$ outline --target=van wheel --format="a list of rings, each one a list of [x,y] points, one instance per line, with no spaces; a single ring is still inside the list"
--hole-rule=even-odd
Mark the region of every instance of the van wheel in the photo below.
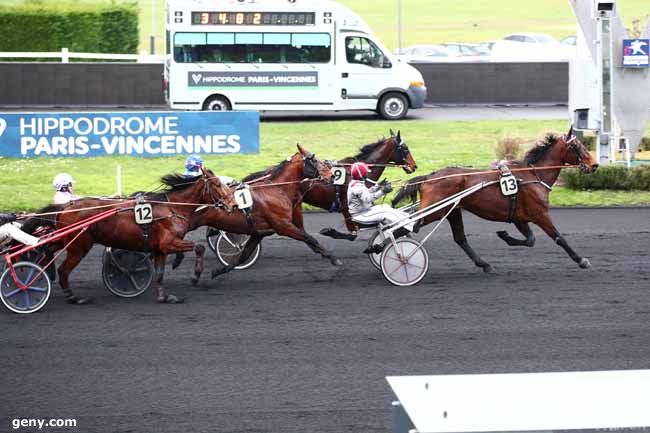
[[[378,105],[378,112],[383,119],[390,120],[398,120],[404,118],[408,111],[409,106],[407,98],[403,94],[397,93],[388,93],[381,98]]]
[[[208,98],[205,102],[203,106],[203,111],[231,111],[232,107],[228,99],[220,95],[215,95],[217,96],[212,96]]]

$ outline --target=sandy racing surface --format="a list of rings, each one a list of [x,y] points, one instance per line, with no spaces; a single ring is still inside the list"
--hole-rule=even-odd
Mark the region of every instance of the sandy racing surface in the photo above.
[[[10,431],[12,418],[77,418],[77,428],[42,430],[68,432],[389,432],[391,392],[385,379],[386,375],[520,372],[650,368],[650,209],[577,209],[551,211],[557,226],[577,252],[589,258],[594,268],[583,271],[538,229],[535,248],[510,248],[493,233],[506,225],[479,221],[466,215],[465,223],[471,245],[500,272],[496,275],[484,275],[453,242],[446,224],[427,244],[431,262],[429,273],[417,287],[405,288],[392,287],[361,253],[366,245],[316,237],[338,253],[346,265],[337,269],[297,242],[278,238],[265,239],[261,260],[251,269],[210,280],[207,270],[198,289],[189,285],[191,259],[174,273],[168,268],[165,281],[171,292],[189,297],[185,305],[157,305],[151,291],[134,300],[116,298],[102,286],[100,271],[101,248],[96,247],[70,278],[79,295],[94,296],[93,306],[66,306],[58,284],[47,306],[36,314],[21,316],[0,309],[0,343],[3,365],[0,388],[0,431]],[[337,215],[311,214],[305,218],[310,233],[326,226],[341,226]],[[216,266],[216,259],[209,254],[208,267]]]

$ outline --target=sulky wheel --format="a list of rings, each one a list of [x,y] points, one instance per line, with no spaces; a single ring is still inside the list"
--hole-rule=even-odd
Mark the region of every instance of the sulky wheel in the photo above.
[[[381,256],[381,269],[386,279],[393,284],[399,286],[411,286],[417,284],[426,275],[429,265],[428,253],[420,243],[410,238],[401,238],[390,244],[384,250]]]
[[[31,262],[17,262],[14,266],[6,269],[0,278],[0,297],[4,305],[10,310],[16,313],[24,314],[36,312],[46,304],[49,298],[51,291],[51,282],[45,271],[39,266]]]
[[[225,266],[236,262],[238,259],[250,237],[249,235],[220,232],[219,236],[216,237],[214,250],[219,261]],[[255,264],[261,253],[261,243],[257,244],[256,248],[246,262],[235,267],[238,270],[243,270],[248,268]]]
[[[137,297],[146,291],[150,286],[153,280],[154,274],[153,264],[149,255],[145,253],[125,250],[106,248],[103,257],[102,278],[107,289],[116,296],[127,298]]]

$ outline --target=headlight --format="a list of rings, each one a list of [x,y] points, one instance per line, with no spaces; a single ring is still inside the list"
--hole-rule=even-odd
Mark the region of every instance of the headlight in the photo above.
[[[424,87],[425,85],[425,83],[420,81],[413,81],[409,84],[412,86],[417,87]]]

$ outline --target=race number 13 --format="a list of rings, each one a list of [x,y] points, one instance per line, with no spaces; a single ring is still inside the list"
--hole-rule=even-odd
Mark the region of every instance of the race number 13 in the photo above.
[[[500,180],[500,185],[503,196],[508,196],[516,194],[518,191],[517,179],[511,173],[510,175],[502,176]]]
[[[139,204],[134,207],[135,221],[136,223],[141,225],[144,224],[150,224],[153,220],[153,212],[151,204],[146,203],[144,204]]]
[[[331,168],[332,178],[333,184],[337,185],[341,185],[345,184],[346,176],[346,171],[344,167],[340,166],[336,166]]]
[[[250,189],[247,185],[246,187],[239,189],[235,191],[235,200],[237,204],[240,209],[245,209],[249,208],[253,206],[253,201]]]

